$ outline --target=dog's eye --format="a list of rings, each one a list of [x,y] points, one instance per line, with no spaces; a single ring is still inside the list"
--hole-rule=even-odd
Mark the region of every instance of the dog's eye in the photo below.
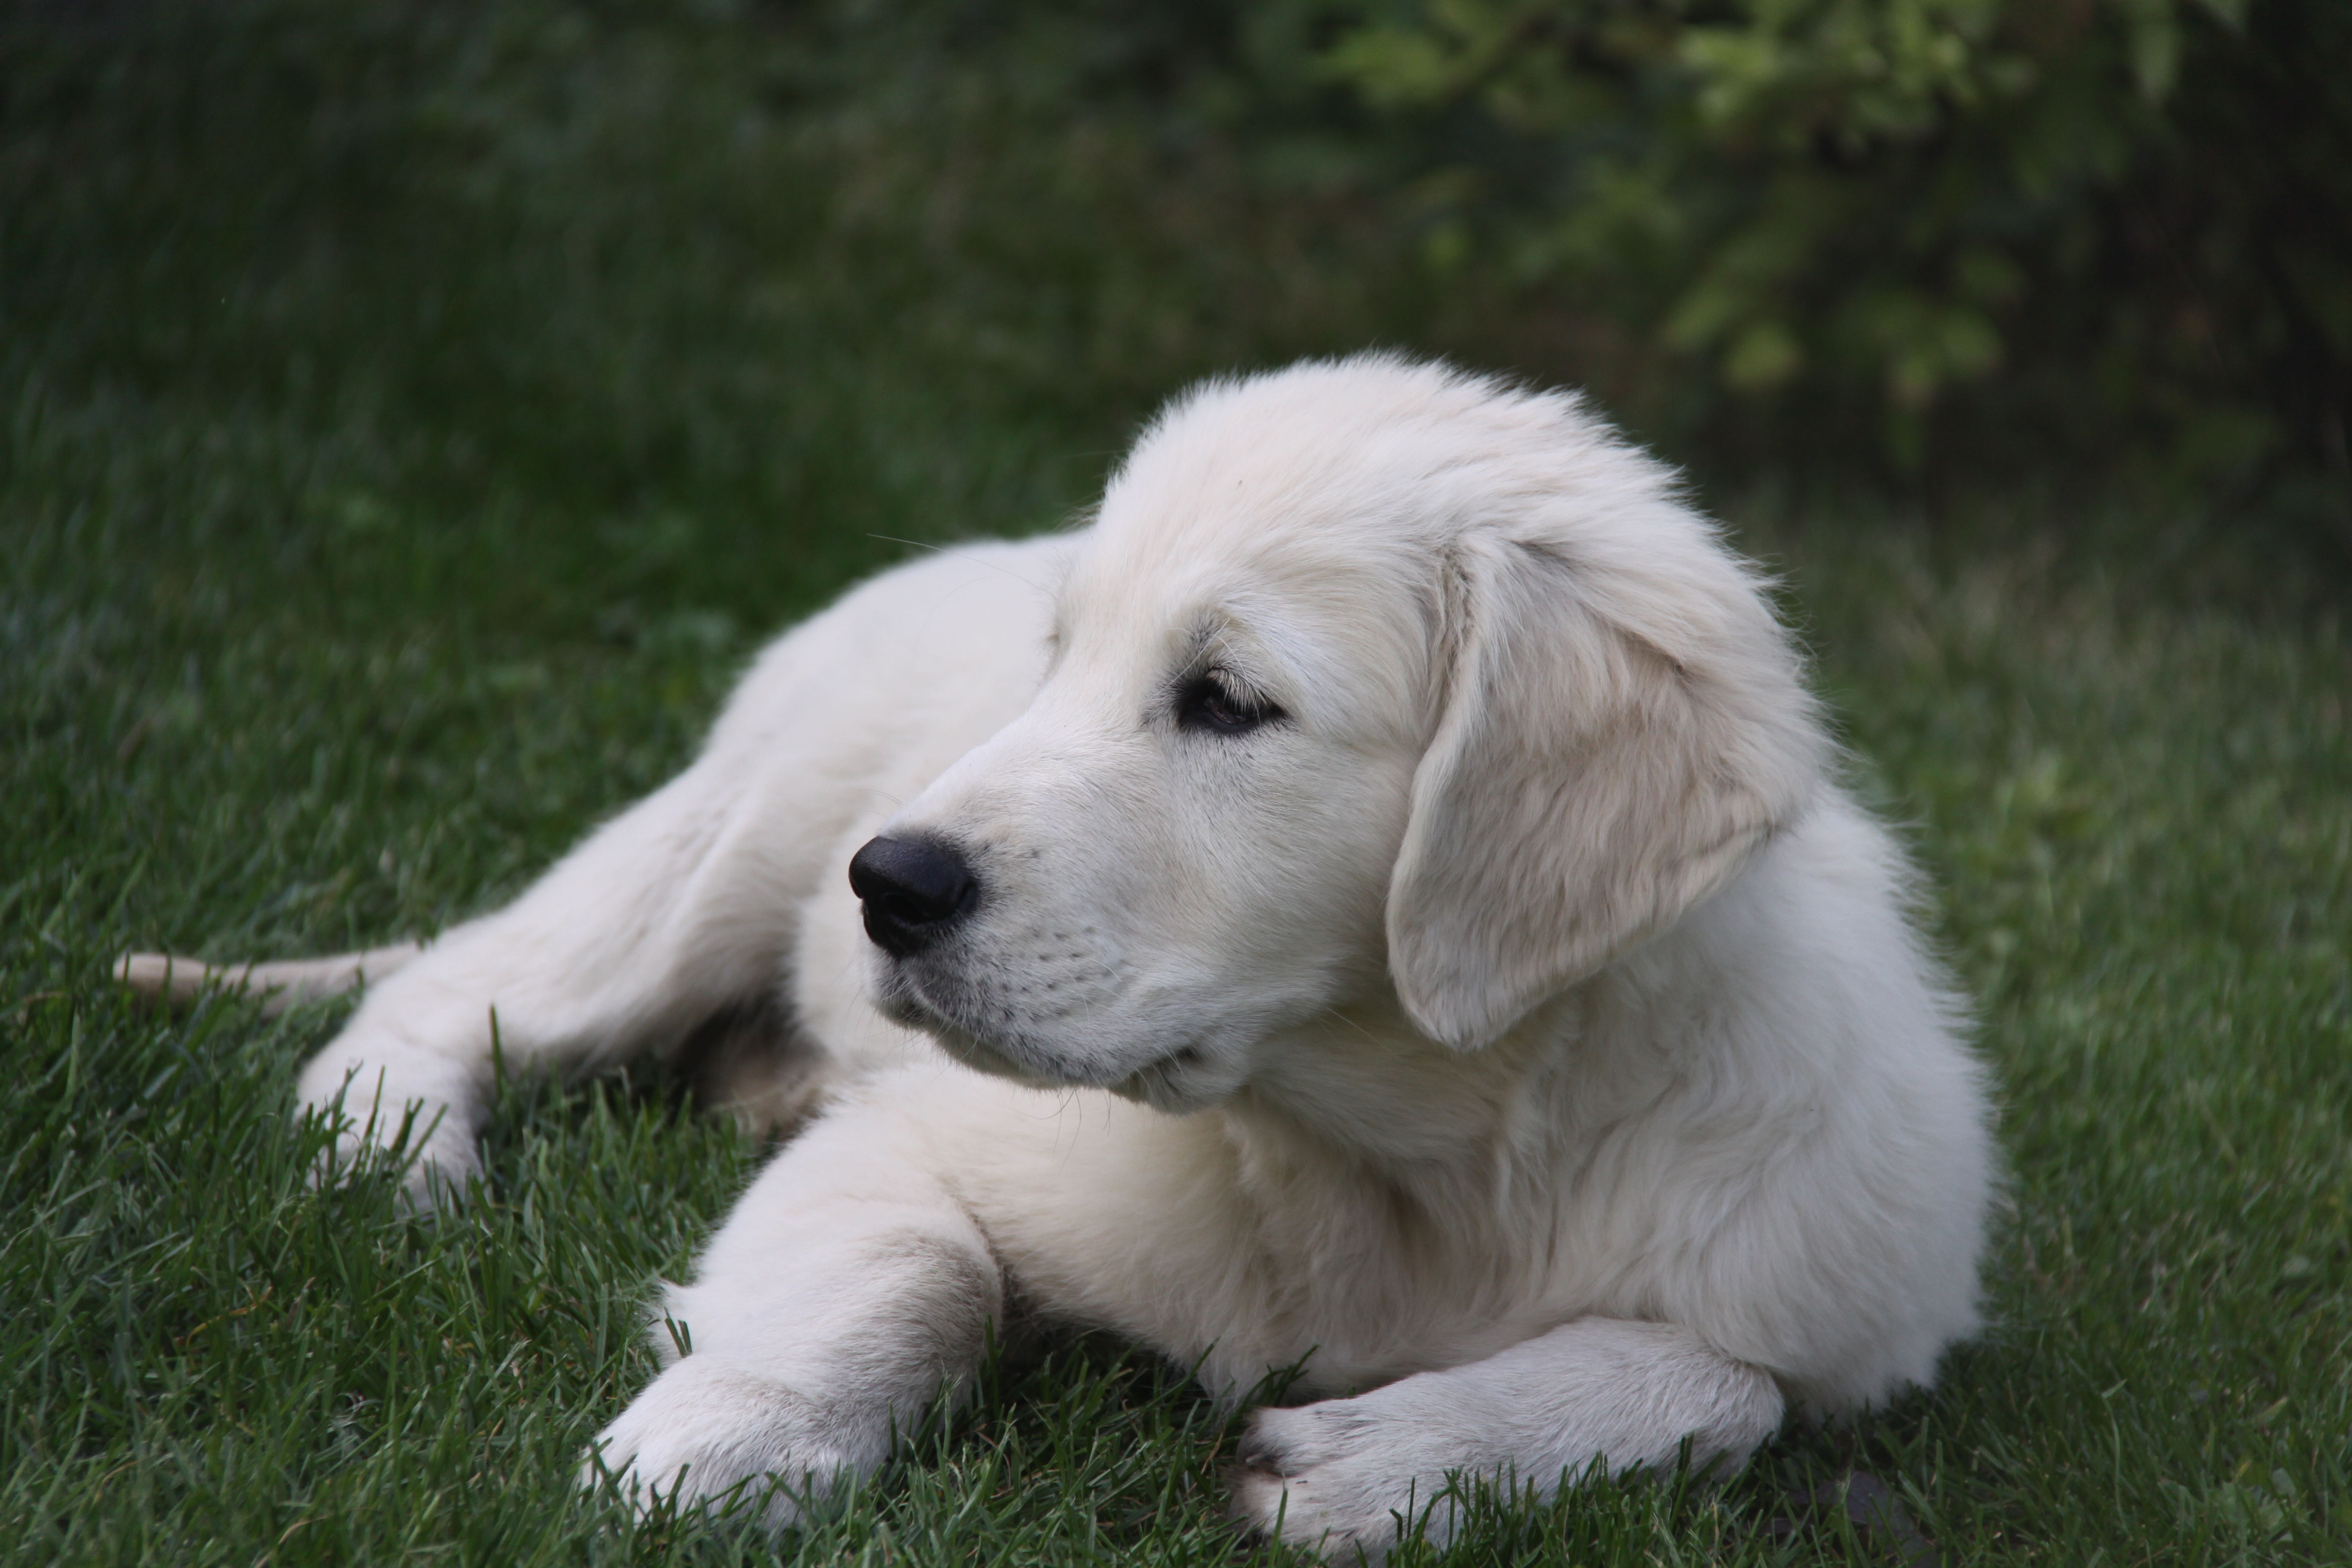
[[[1243,734],[1283,716],[1281,710],[1272,704],[1234,692],[1213,672],[1194,678],[1178,694],[1175,715],[1180,728],[1224,735]]]

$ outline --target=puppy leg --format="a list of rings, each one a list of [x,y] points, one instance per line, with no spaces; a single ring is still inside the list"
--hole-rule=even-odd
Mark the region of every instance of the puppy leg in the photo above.
[[[1242,1446],[1236,1509],[1258,1531],[1340,1559],[1382,1560],[1404,1528],[1420,1527],[1433,1542],[1450,1540],[1460,1510],[1444,1493],[1449,1474],[1550,1494],[1598,1458],[1612,1471],[1674,1466],[1687,1437],[1694,1467],[1739,1463],[1778,1428],[1784,1398],[1768,1373],[1715,1351],[1689,1331],[1673,1325],[1588,1318],[1567,1324],[1468,1365],[1410,1376],[1359,1397],[1258,1412]]]
[[[671,1287],[652,1342],[669,1365],[602,1435],[582,1480],[593,1489],[607,1472],[640,1510],[661,1498],[697,1507],[746,1486],[770,1524],[782,1528],[840,1484],[873,1472],[944,1392],[952,1396],[976,1367],[1003,1307],[1003,1279],[985,1237],[932,1164],[922,1127],[898,1110],[871,1102],[831,1112],[777,1158],[741,1199],[701,1262],[695,1285]]]
[[[516,1073],[590,1071],[688,1038],[697,1025],[725,1008],[768,996],[779,986],[798,887],[775,858],[801,844],[785,798],[725,759],[707,759],[595,833],[509,908],[450,931],[371,990],[342,1032],[302,1071],[298,1090],[303,1105],[345,1117],[343,1155],[390,1147],[405,1129],[409,1194],[425,1205],[476,1170],[475,1137],[494,1078],[494,1056]]]

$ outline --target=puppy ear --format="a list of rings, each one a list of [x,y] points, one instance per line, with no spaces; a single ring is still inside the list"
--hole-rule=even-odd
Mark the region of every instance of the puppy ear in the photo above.
[[[1642,552],[1610,560],[1598,547],[1494,535],[1465,539],[1450,558],[1444,620],[1451,663],[1443,713],[1413,781],[1409,822],[1391,880],[1386,916],[1391,974],[1409,1014],[1431,1037],[1463,1050],[1488,1044],[1538,1003],[1662,930],[1727,881],[1770,833],[1802,813],[1827,749],[1793,651],[1752,577],[1691,514],[1662,502]]]

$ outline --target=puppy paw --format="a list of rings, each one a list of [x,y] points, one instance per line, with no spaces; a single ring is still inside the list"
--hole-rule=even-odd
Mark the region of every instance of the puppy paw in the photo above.
[[[322,1152],[313,1175],[319,1185],[329,1186],[371,1172],[391,1172],[399,1179],[403,1205],[415,1213],[429,1214],[461,1202],[468,1181],[482,1169],[475,1135],[479,1093],[462,1066],[409,1053],[394,1058],[392,1069],[356,1058],[347,1063],[320,1059],[306,1069],[299,1089],[301,1110],[334,1133],[331,1150]]]
[[[311,1172],[312,1184],[322,1189],[339,1186],[359,1177],[383,1172],[397,1180],[399,1205],[405,1214],[427,1217],[464,1203],[469,1182],[482,1173],[480,1156],[470,1131],[426,1130],[427,1118],[420,1117],[407,1137],[375,1137],[375,1130],[344,1125],[338,1130],[331,1150],[320,1154]]]
[[[1465,1366],[1409,1376],[1358,1397],[1257,1413],[1243,1444],[1235,1489],[1239,1513],[1260,1532],[1338,1560],[1380,1562],[1403,1534],[1418,1534],[1438,1545],[1450,1542],[1478,1489],[1493,1489],[1510,1496],[1550,1496],[1569,1475],[1583,1475],[1598,1461],[1611,1473],[1674,1467],[1686,1451],[1696,1472],[1707,1476],[1738,1465],[1779,1426],[1784,1401],[1769,1373],[1715,1352],[1686,1331],[1669,1325],[1585,1318]]]
[[[1405,1532],[1418,1531],[1441,1543],[1450,1535],[1453,1511],[1446,1475],[1448,1456],[1436,1451],[1425,1435],[1405,1431],[1362,1399],[1339,1399],[1296,1408],[1265,1408],[1255,1413],[1239,1448],[1240,1466],[1232,1477],[1235,1514],[1257,1534],[1318,1552],[1337,1563],[1381,1563]],[[1454,1468],[1473,1462],[1467,1453],[1449,1457]]]
[[[865,1446],[830,1422],[822,1405],[781,1383],[702,1354],[684,1357],[656,1379],[600,1436],[579,1478],[583,1490],[596,1490],[607,1476],[641,1517],[665,1506],[680,1510],[742,1499],[772,1530],[788,1527],[842,1481],[871,1469],[877,1458],[861,1453]]]

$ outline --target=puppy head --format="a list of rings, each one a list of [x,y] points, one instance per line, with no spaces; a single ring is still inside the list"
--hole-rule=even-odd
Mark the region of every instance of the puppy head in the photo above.
[[[1176,405],[1148,432],[1108,490],[1096,530],[1059,597],[1054,659],[1029,710],[938,780],[887,826],[866,880],[877,1003],[976,1065],[1037,1082],[1099,1084],[1174,1110],[1213,1103],[1245,1082],[1266,1042],[1338,1004],[1393,994],[1423,1033],[1462,1049],[1488,1042],[1537,1003],[1661,929],[1733,875],[1765,835],[1803,808],[1822,744],[1791,653],[1750,577],[1671,494],[1668,477],[1561,395],[1522,395],[1440,368],[1370,356],[1206,388]],[[902,865],[919,935],[891,927],[878,872]]]

